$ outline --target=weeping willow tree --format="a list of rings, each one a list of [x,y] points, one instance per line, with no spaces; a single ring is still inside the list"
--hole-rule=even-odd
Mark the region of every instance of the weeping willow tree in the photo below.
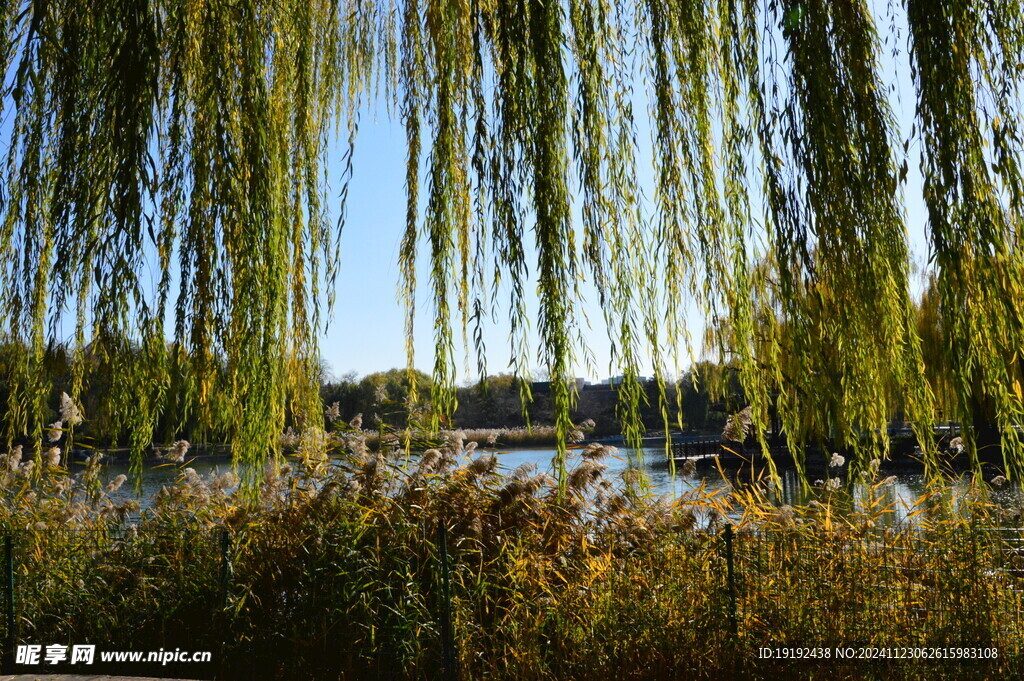
[[[408,338],[412,339],[418,259],[426,258],[435,312],[433,402],[440,417],[453,411],[457,341],[475,348],[484,373],[483,324],[496,306],[509,311],[512,367],[523,375],[533,363],[532,334],[552,386],[560,442],[571,432],[572,376],[587,350],[581,302],[586,281],[596,289],[618,372],[624,375],[619,412],[627,436],[640,436],[641,366],[653,365],[664,427],[681,418],[667,387],[697,353],[735,359],[758,431],[776,407],[793,451],[822,434],[871,458],[887,453],[886,426],[897,403],[906,410],[928,455],[934,399],[922,357],[935,350],[948,365],[956,416],[971,425],[978,396],[992,401],[1008,470],[1017,473],[1022,460],[1016,429],[1024,403],[1011,366],[1023,346],[1021,312],[1019,91],[1024,50],[1024,13],[1018,0],[904,0],[875,11],[865,0],[281,0],[2,0],[0,58],[6,166],[0,181],[0,336],[20,352],[12,364],[7,436],[42,439],[48,396],[44,349],[67,328],[74,328],[78,391],[87,361],[109,366],[108,399],[130,430],[136,453],[148,444],[156,418],[172,398],[182,413],[230,428],[237,457],[258,462],[274,452],[286,413],[301,421],[316,416],[317,337],[330,304],[344,214],[328,216],[329,187],[339,187],[343,206],[361,109],[381,105],[407,131],[406,224],[400,254]],[[908,281],[909,253],[904,200],[908,162],[920,163],[944,334],[939,349],[923,349]],[[890,64],[899,59],[912,67],[916,113],[912,131],[901,130],[890,107]],[[326,177],[327,145],[338,135],[348,142],[339,177]],[[708,347],[695,348],[689,339],[698,318],[710,320]],[[171,396],[169,377],[187,363],[190,381]],[[530,314],[528,288],[536,284],[539,312]],[[651,183],[641,166],[648,150],[654,163]]]

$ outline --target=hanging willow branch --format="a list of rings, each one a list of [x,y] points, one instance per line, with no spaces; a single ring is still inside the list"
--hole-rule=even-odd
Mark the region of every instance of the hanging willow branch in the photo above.
[[[0,4],[0,113],[6,152],[0,186],[0,322],[8,384],[6,437],[42,440],[52,380],[47,349],[74,325],[72,384],[77,394],[101,377],[112,430],[127,433],[138,463],[160,417],[229,435],[239,459],[257,463],[275,451],[284,421],[316,422],[317,336],[332,300],[343,214],[329,217],[325,159],[331,135],[348,131],[340,195],[344,200],[361,106],[379,101],[407,130],[406,215],[400,255],[409,365],[419,243],[426,241],[435,314],[433,402],[438,422],[453,413],[457,327],[484,372],[483,321],[506,302],[511,325],[511,366],[524,377],[535,361],[528,341],[536,330],[538,357],[552,381],[562,472],[577,358],[584,357],[581,281],[594,282],[622,383],[619,416],[632,443],[643,435],[641,366],[653,366],[663,428],[682,423],[680,406],[670,404],[668,385],[696,352],[688,337],[704,318],[707,355],[738,368],[756,430],[762,435],[775,408],[794,451],[819,438],[859,451],[862,464],[888,452],[886,426],[897,410],[913,422],[931,464],[930,424],[936,404],[982,433],[983,421],[994,422],[1008,470],[1019,473],[1023,320],[1016,303],[1022,290],[1019,100],[1024,21],[1019,1],[910,1],[880,22],[864,0],[377,0],[115,0],[6,0]],[[910,296],[908,239],[903,206],[909,137],[919,137],[935,284],[920,314]],[[879,28],[906,22],[910,38],[903,59],[912,66],[917,98],[915,130],[900,130],[890,110],[881,57]],[[640,164],[651,153],[653,183]],[[530,312],[532,285],[540,309]]]

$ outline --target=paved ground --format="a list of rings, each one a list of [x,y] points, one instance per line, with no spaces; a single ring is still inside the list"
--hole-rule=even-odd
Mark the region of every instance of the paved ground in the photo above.
[[[52,675],[30,674],[14,675],[0,676],[0,681],[188,681],[181,679],[158,679],[151,677],[134,677],[102,675]]]

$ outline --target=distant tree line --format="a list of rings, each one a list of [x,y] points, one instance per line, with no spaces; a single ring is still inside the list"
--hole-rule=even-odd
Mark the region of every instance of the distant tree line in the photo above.
[[[429,401],[431,377],[421,371],[415,374],[417,400],[412,402],[408,370],[398,368],[359,377],[352,373],[335,378],[324,367],[321,372],[321,396],[325,411],[333,409],[337,417],[349,423],[362,413],[362,427],[376,430],[382,423],[392,427],[427,426],[432,406]],[[84,390],[76,391],[73,350],[63,345],[48,346],[44,358],[54,379],[44,407],[48,424],[57,421],[61,393],[74,394],[86,418],[75,430],[75,440],[81,444],[100,447],[127,446],[132,436],[130,425],[118,410],[117,404],[103,398],[122,377],[86,350],[81,357]],[[554,415],[551,394],[536,389],[531,401],[523,408],[520,380],[511,374],[499,374],[457,389],[458,407],[445,426],[467,428],[514,428],[552,423]],[[744,399],[735,372],[707,362],[686,373],[679,382],[680,400],[676,400],[676,387],[670,383],[666,388],[670,403],[680,405],[683,428],[706,432],[721,431],[727,415],[743,407]],[[139,387],[139,400],[146,401],[148,391],[167,390],[170,408],[154,414],[153,443],[159,445],[183,439],[196,443],[218,443],[227,441],[231,428],[211,426],[202,418],[183,387],[195,379],[188,356],[169,345],[168,352],[174,359],[175,370],[166,384]],[[617,412],[618,394],[614,387],[590,385],[579,391],[572,417],[576,424],[589,419],[595,421],[594,435],[616,434],[622,431]],[[12,399],[10,377],[14,374],[17,354],[7,345],[0,345],[0,418],[8,419]],[[658,431],[665,425],[657,404],[657,387],[653,380],[643,384],[647,399],[641,411],[645,427]],[[226,399],[224,382],[212,389],[210,400]],[[287,414],[288,425],[302,427],[294,413]],[[669,413],[669,427],[678,427],[677,413]],[[220,368],[226,379],[226,367]],[[713,377],[725,377],[724,382]]]
[[[551,394],[542,390],[531,390],[532,399],[523,407],[520,379],[510,374],[499,374],[457,389],[457,406],[451,419],[445,426],[464,428],[513,428],[552,423],[554,416]],[[364,427],[375,427],[380,423],[403,428],[409,423],[409,378],[405,369],[393,369],[359,378],[353,373],[337,378],[325,378],[320,392],[325,408],[337,404],[338,417],[348,422],[362,413]],[[679,397],[675,384],[665,385],[669,403],[678,406],[667,415],[670,430],[677,428],[681,419],[683,428],[706,432],[720,432],[728,414],[743,408],[744,400],[736,371],[706,362],[686,372],[679,382]],[[618,413],[618,391],[611,385],[588,385],[577,392],[572,418],[575,423],[594,420],[594,435],[616,434],[622,431]],[[646,400],[640,411],[644,424],[649,430],[661,430],[666,422],[658,408],[657,383],[651,380],[643,383]],[[413,419],[424,419],[431,409],[429,402],[430,378],[421,372],[416,373],[417,394],[421,397],[412,413]]]
[[[227,422],[229,411],[224,404],[231,398],[225,362],[215,362],[211,374],[216,378],[207,386],[206,403],[202,408],[215,416],[220,413],[224,418],[209,418],[209,414],[201,414],[200,405],[190,395],[196,379],[193,358],[173,344],[168,344],[166,351],[172,368],[163,381],[140,381],[134,387],[132,405],[109,399],[111,393],[129,393],[116,389],[131,376],[121,363],[114,365],[88,347],[76,358],[74,350],[62,343],[46,347],[43,357],[51,382],[47,387],[48,397],[41,401],[42,415],[48,424],[59,421],[58,407],[62,393],[73,395],[85,418],[75,429],[74,440],[81,446],[116,447],[130,444],[134,435],[131,414],[153,402],[156,394],[162,395],[165,408],[151,411],[152,431],[147,443],[161,444],[183,439],[198,443],[222,443],[228,440],[231,429]],[[0,422],[10,423],[14,410],[26,408],[12,392],[12,377],[17,375],[20,354],[11,343],[0,345]],[[125,356],[135,356],[141,364],[144,352],[137,348]],[[14,432],[14,439],[31,439],[31,432]],[[81,365],[75,370],[75,361]]]
[[[429,401],[432,383],[429,374],[415,372],[416,397],[413,401],[408,370],[397,368],[360,377],[352,372],[335,378],[324,365],[321,371],[321,396],[325,426],[338,419],[349,422],[361,414],[363,429],[428,427],[433,405]],[[641,383],[646,398],[639,413],[648,432],[661,431],[665,426],[709,434],[721,433],[729,416],[747,405],[738,370],[734,365],[699,361],[676,382],[665,385],[669,413],[660,413],[657,382],[651,380]],[[44,407],[48,424],[57,421],[61,393],[74,394],[86,418],[75,430],[76,443],[97,447],[128,446],[132,436],[130,424],[116,404],[102,397],[124,376],[87,351],[81,357],[84,389],[76,392],[73,350],[60,344],[46,349],[45,361],[54,380]],[[543,390],[543,384],[531,384],[532,398],[523,408],[520,379],[510,374],[499,374],[457,389],[457,409],[441,426],[457,428],[520,428],[530,425],[550,425],[555,418],[551,394]],[[170,409],[154,413],[152,444],[159,446],[185,439],[195,444],[227,442],[230,438],[230,424],[210,425],[184,387],[195,379],[190,358],[170,343],[167,351],[176,366],[167,383],[139,387],[138,399],[146,403],[150,391],[167,391]],[[619,393],[613,385],[587,385],[578,390],[571,415],[574,423],[594,421],[593,436],[617,435],[622,429],[619,411]],[[14,374],[17,354],[8,345],[0,345],[0,419],[8,420],[12,404],[10,376]],[[941,323],[929,305],[929,293],[919,311],[918,322],[923,334],[938,333]],[[227,399],[227,369],[221,364],[222,381],[211,387],[208,399],[214,404]],[[938,361],[927,366],[937,394],[947,379]],[[285,424],[298,429],[319,419],[320,414],[308,421],[289,411]],[[771,432],[778,433],[778,423],[772,423]],[[30,434],[21,434],[26,443]],[[328,409],[335,418],[327,419]]]

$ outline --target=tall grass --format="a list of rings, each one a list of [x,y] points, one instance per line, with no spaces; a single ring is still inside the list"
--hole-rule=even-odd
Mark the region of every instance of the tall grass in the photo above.
[[[116,502],[103,485],[95,458],[77,476],[49,463],[28,467],[11,454],[3,467],[0,532],[14,537],[17,639],[27,643],[95,643],[100,649],[211,650],[213,664],[106,670],[239,679],[437,679],[442,665],[440,526],[447,527],[452,619],[460,679],[538,679],[810,678],[877,678],[880,663],[886,678],[984,678],[1021,673],[1023,535],[1005,527],[1007,512],[980,487],[954,500],[938,487],[912,511],[914,526],[887,526],[886,480],[867,480],[866,498],[825,490],[806,507],[777,507],[764,485],[717,491],[701,488],[679,498],[648,496],[632,474],[625,481],[608,479],[600,444],[576,451],[564,496],[550,478],[527,464],[503,476],[494,457],[455,437],[406,463],[403,451],[373,455],[358,432],[351,432],[339,457],[328,456],[329,438],[311,434],[287,464],[270,468],[256,495],[237,494],[230,474],[201,478],[183,462],[179,482],[166,488],[143,513],[134,501]],[[983,661],[768,662],[756,658],[760,646],[995,646],[999,659]],[[730,548],[722,531],[728,525],[734,533]]]

